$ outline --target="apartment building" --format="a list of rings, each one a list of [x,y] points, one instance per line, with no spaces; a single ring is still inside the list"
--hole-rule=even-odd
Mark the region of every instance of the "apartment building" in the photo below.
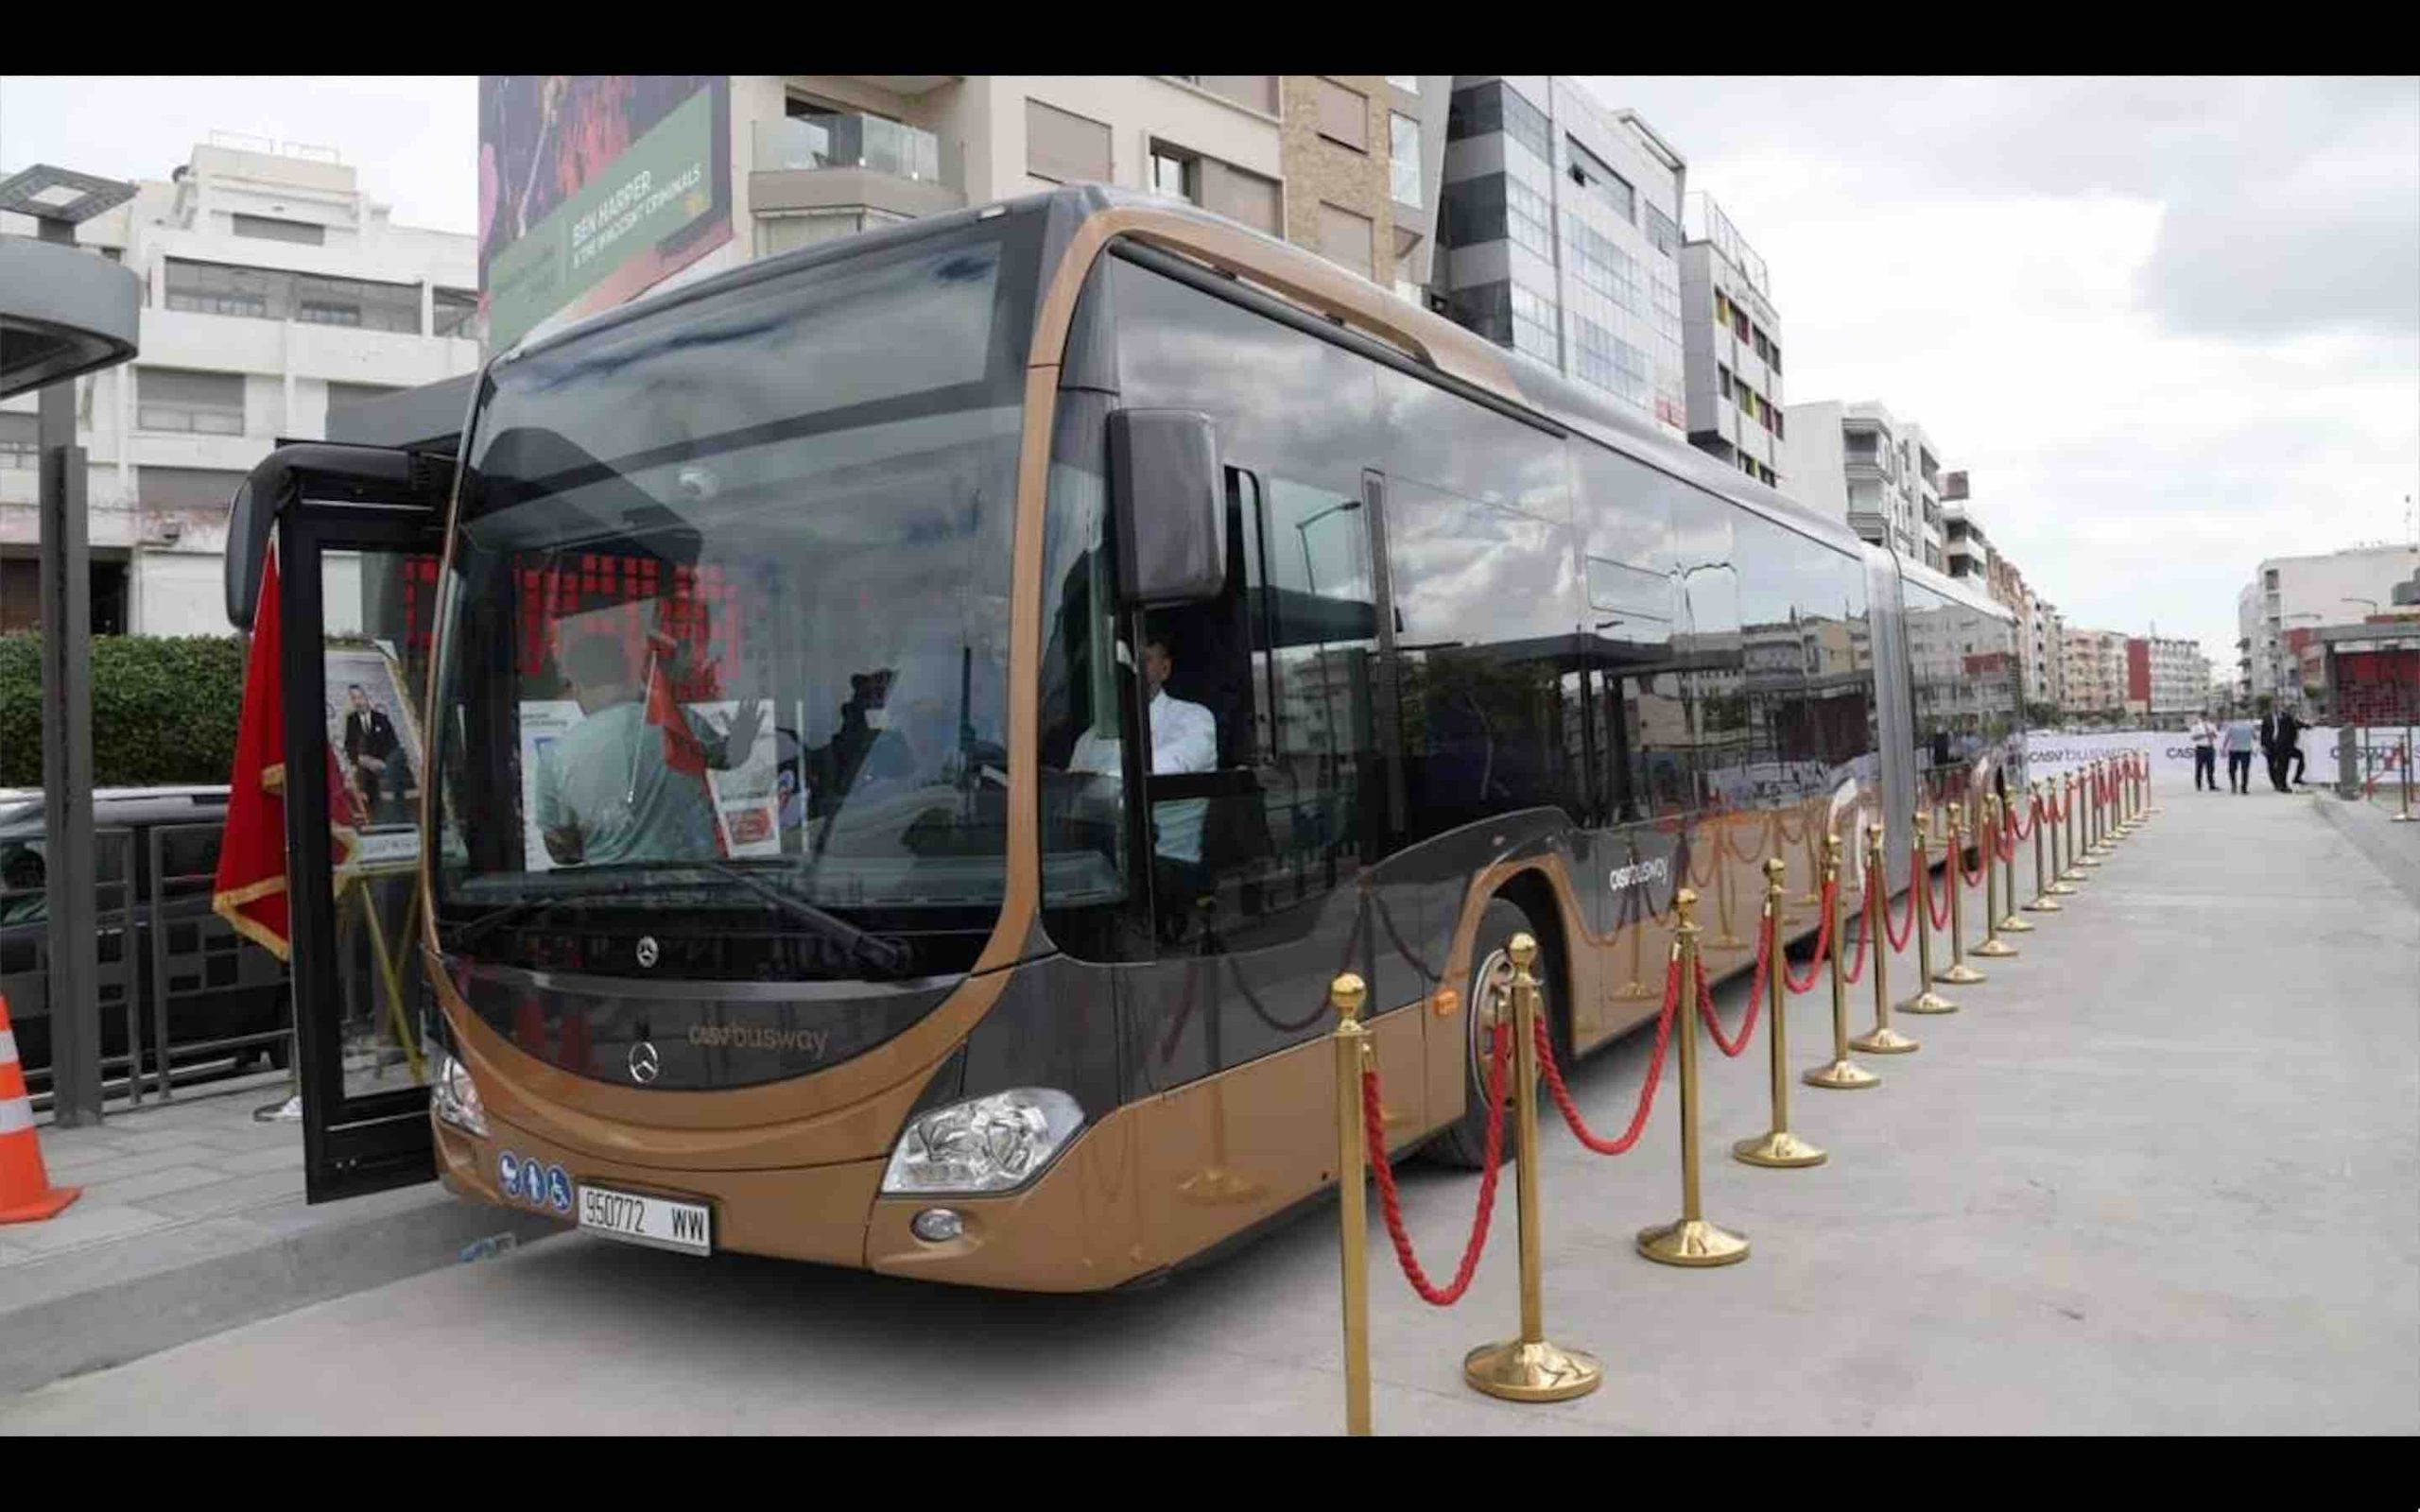
[[[732,235],[727,243],[648,286],[662,289],[710,277],[750,260],[896,222],[1075,182],[1099,182],[1182,198],[1269,234],[1300,244],[1416,301],[1432,279],[1451,76],[731,76],[728,79]],[[537,335],[566,322],[560,314],[529,327]]]
[[[95,633],[224,634],[222,569],[228,506],[240,480],[283,438],[322,438],[330,409],[474,370],[479,360],[475,238],[394,224],[336,153],[215,132],[164,180],[139,180],[133,198],[77,227],[78,243],[140,273],[146,286],[137,360],[76,381],[78,441],[86,451]],[[0,403],[0,629],[33,629],[39,610],[35,397]],[[34,234],[31,220],[0,213],[0,234]]]
[[[1773,488],[1788,489],[1787,416],[1784,407],[1778,315],[1771,301],[1768,267],[1714,200],[1701,193],[1687,197],[1685,241],[1679,261],[1688,438],[1693,445]]]
[[[2067,715],[2093,718],[2114,718],[2126,712],[2126,637],[2119,632],[2087,629],[2071,629],[2064,631],[2066,695],[2061,707]]]
[[[1542,76],[1455,76],[1452,85],[1432,306],[1482,335],[1634,406],[1677,438],[1690,430],[1685,358],[1680,221],[1686,163],[1632,111],[1606,111],[1576,80]]]
[[[2129,714],[2161,728],[2181,728],[2190,715],[2204,708],[2210,680],[2210,662],[2196,642],[2154,636],[2127,638],[2125,708]]]
[[[2395,588],[2420,571],[2420,546],[2399,544],[2351,548],[2325,554],[2267,558],[2259,563],[2252,581],[2238,593],[2238,687],[2241,696],[2254,700],[2281,694],[2294,697],[2325,686],[2321,630],[2331,626],[2354,625],[2392,604]]]
[[[1936,449],[1918,423],[1897,418],[1880,402],[1845,403],[1826,401],[1789,406],[1784,415],[1783,436],[1791,494],[1810,507],[1841,518],[1862,538],[1938,570],[1948,572],[1941,503],[1941,471]]]
[[[2062,710],[2067,702],[2064,622],[2055,605],[2027,588],[2022,591],[2023,607],[2020,612],[2020,641],[2025,649],[2024,694],[2027,702]]]

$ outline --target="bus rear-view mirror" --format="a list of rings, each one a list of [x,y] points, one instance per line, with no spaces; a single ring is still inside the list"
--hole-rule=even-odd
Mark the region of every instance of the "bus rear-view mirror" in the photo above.
[[[1128,603],[1145,607],[1199,602],[1215,598],[1223,591],[1226,558],[1225,506],[1215,426],[1207,413],[1171,409],[1124,409],[1112,414],[1109,431],[1110,468],[1120,577]]]

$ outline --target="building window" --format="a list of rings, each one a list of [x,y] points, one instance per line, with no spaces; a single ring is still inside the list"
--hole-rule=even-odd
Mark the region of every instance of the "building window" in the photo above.
[[[1110,127],[1031,98],[1026,102],[1028,173],[1053,182],[1113,181]]]
[[[1715,323],[1720,327],[1727,328],[1730,324],[1729,304],[1723,294],[1719,288],[1713,291]]]
[[[478,318],[478,298],[475,291],[440,288],[432,290],[432,335],[477,339],[484,334],[484,323]]]
[[[1323,77],[1315,79],[1317,129],[1322,137],[1358,152],[1367,152],[1369,146],[1369,103],[1367,95]]]
[[[1651,405],[1651,389],[1646,354],[1573,311],[1573,375],[1644,409]]]
[[[1506,230],[1512,240],[1550,263],[1553,259],[1553,241],[1551,232],[1551,208],[1547,197],[1510,174],[1496,177],[1504,186]]]
[[[1570,261],[1575,278],[1585,287],[1601,294],[1631,314],[1643,316],[1647,313],[1640,284],[1638,264],[1629,253],[1577,216],[1566,216],[1564,222]]]
[[[1733,398],[1733,377],[1726,365],[1718,364],[1719,387],[1720,396],[1727,402]]]
[[[414,335],[421,332],[420,286],[171,259],[164,266],[165,306],[173,310],[352,326]]]
[[[1731,306],[1733,330],[1737,338],[1743,343],[1751,342],[1752,336],[1752,324],[1745,311],[1735,302]]]
[[[1777,406],[1772,413],[1772,429],[1777,438],[1786,439],[1786,412]]]
[[[136,370],[137,427],[142,430],[232,436],[244,435],[244,375],[147,368]]]
[[[33,469],[38,466],[39,451],[38,441],[39,417],[35,414],[0,413],[0,469]]]
[[[1415,94],[1420,92],[1419,76],[1384,76],[1387,82],[1393,87]]]
[[[240,236],[315,246],[325,245],[325,228],[320,225],[234,213],[232,217],[233,233]]]
[[[1651,200],[1645,204],[1646,228],[1652,243],[1659,251],[1668,256],[1675,255],[1681,240],[1680,230],[1674,220]]]
[[[1152,141],[1150,155],[1150,185],[1153,190],[1198,205],[1201,202],[1201,165],[1198,156],[1157,141]]]
[[[1562,366],[1561,344],[1554,301],[1517,283],[1510,284],[1511,295],[1512,343],[1516,350],[1536,357],[1560,370]]]
[[[1572,180],[1608,206],[1626,223],[1635,223],[1635,193],[1633,186],[1574,138],[1566,137],[1565,143],[1568,155],[1568,173]]]
[[[147,508],[186,510],[225,510],[248,475],[244,471],[179,468],[144,465],[137,470],[137,493],[140,501]]]
[[[1395,202],[1413,208],[1422,206],[1421,146],[1418,120],[1399,112],[1390,112],[1390,163],[1391,195]]]
[[[1754,350],[1760,360],[1770,364],[1771,349],[1767,335],[1758,328],[1754,328],[1753,337]]]
[[[1200,160],[1203,208],[1275,237],[1281,234],[1279,184],[1275,180],[1212,159]]]
[[[1767,361],[1773,373],[1778,376],[1783,369],[1780,350],[1777,341],[1769,344]]]
[[[1448,141],[1459,140],[1502,131],[1529,148],[1542,164],[1551,164],[1552,154],[1547,116],[1500,78],[1455,92],[1449,103]]]
[[[1322,201],[1319,210],[1320,249],[1322,255],[1366,278],[1374,278],[1373,221],[1369,217]]]

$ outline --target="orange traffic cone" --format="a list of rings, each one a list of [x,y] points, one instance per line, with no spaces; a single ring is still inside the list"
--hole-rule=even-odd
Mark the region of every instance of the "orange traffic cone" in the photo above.
[[[0,995],[0,1224],[43,1221],[54,1216],[80,1196],[80,1188],[54,1188],[49,1186],[4,995]]]

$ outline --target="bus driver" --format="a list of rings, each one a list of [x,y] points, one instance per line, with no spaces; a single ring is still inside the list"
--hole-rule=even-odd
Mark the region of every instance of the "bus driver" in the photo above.
[[[1147,715],[1152,738],[1152,775],[1204,774],[1217,770],[1218,751],[1216,719],[1206,707],[1172,696],[1165,687],[1175,667],[1167,637],[1155,634],[1145,642],[1144,672],[1151,692]],[[1168,799],[1153,805],[1154,852],[1166,883],[1161,891],[1197,895],[1207,890],[1208,880],[1201,868],[1202,835],[1210,800],[1205,797]],[[1087,730],[1079,739],[1069,760],[1068,770],[1116,778],[1120,772],[1119,740]],[[1122,674],[1131,675],[1131,658],[1124,641],[1116,647]]]

